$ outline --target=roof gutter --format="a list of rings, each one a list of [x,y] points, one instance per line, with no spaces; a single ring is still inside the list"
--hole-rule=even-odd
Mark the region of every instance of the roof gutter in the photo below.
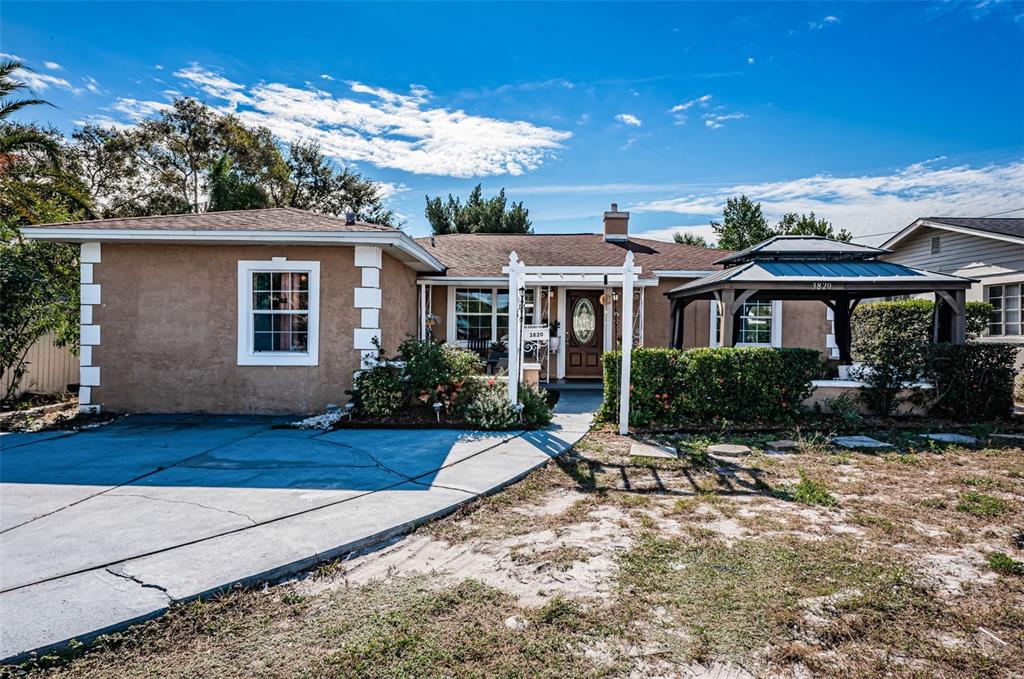
[[[185,230],[151,229],[135,229],[53,228],[43,227],[22,227],[21,235],[33,240],[76,243],[89,242],[112,243],[173,243],[196,244],[256,244],[350,246],[361,245],[394,248],[404,254],[407,259],[418,262],[417,271],[443,272],[446,266],[402,231],[356,231],[334,232],[300,231]]]

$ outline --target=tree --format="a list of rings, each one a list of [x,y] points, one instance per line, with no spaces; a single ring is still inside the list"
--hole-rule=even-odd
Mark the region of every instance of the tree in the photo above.
[[[450,194],[446,202],[439,196],[432,198],[426,197],[425,217],[431,225],[434,235],[440,235],[454,233],[532,233],[528,210],[521,201],[508,206],[504,188],[494,197],[485,199],[482,194],[482,185],[478,184],[471,192],[465,204]]]
[[[733,250],[741,250],[768,239],[775,234],[769,225],[762,211],[760,203],[753,203],[746,195],[742,195],[737,198],[729,198],[723,210],[723,219],[721,223],[712,221],[711,225],[718,237],[718,246],[724,249]]]
[[[778,235],[805,235],[820,236],[848,242],[852,239],[852,234],[842,228],[837,234],[831,223],[823,218],[816,218],[814,211],[808,215],[789,213],[784,214],[778,223],[775,230]]]
[[[678,244],[682,244],[699,247],[708,248],[713,246],[701,235],[688,232],[675,232],[673,235],[673,241]]]
[[[356,214],[357,219],[384,226],[399,227],[400,223],[394,211],[386,208],[384,204],[380,185],[347,168],[340,168],[325,156],[317,143],[300,141],[289,145],[287,161],[287,191],[279,205],[309,210],[339,216],[350,210]]]
[[[212,167],[209,177],[209,196],[208,211],[242,210],[264,208],[268,207],[269,199],[266,193],[257,183],[249,181],[233,168],[232,156],[225,154]]]
[[[20,226],[36,223],[76,220],[91,213],[89,199],[78,179],[66,173],[62,138],[55,130],[6,122],[6,118],[27,106],[45,103],[38,100],[9,101],[8,96],[26,87],[10,77],[20,65],[9,61],[0,63],[0,111],[0,370],[10,378],[3,400],[14,396],[27,369],[25,359],[28,349],[47,332],[54,332],[57,345],[74,344],[77,340],[79,312],[79,283],[77,250],[70,245],[24,240],[19,230]]]

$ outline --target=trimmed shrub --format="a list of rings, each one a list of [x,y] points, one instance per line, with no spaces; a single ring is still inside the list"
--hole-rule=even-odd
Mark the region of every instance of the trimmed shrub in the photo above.
[[[398,410],[404,401],[403,376],[401,367],[392,363],[381,363],[371,368],[359,372],[356,378],[353,392],[353,399],[358,412],[375,417],[388,417]]]
[[[961,421],[979,421],[1009,417],[1013,411],[1013,394],[1015,373],[1014,364],[1017,349],[1013,344],[975,343],[966,345],[940,344],[931,347],[927,369],[929,378],[935,386],[936,400],[932,411],[944,416]]]
[[[630,396],[630,424],[636,426],[677,426],[686,422],[741,421],[790,421],[801,411],[802,403],[812,392],[811,382],[821,371],[820,353],[812,349],[743,347],[739,348],[701,348],[684,351],[671,349],[639,348],[632,352]],[[618,413],[619,379],[621,365],[621,352],[611,352],[604,355],[605,396],[599,416],[608,421],[616,420]]]
[[[867,383],[861,397],[871,409],[884,416],[892,413],[899,405],[897,397],[905,383],[912,383],[921,379],[926,371],[933,333],[934,302],[919,299],[862,304],[854,310],[851,326],[853,355],[868,366],[856,377]],[[984,332],[992,306],[984,302],[968,302],[967,307],[967,337],[972,340]]]
[[[553,417],[553,411],[548,402],[548,392],[542,388],[524,384],[519,385],[519,401],[523,405],[522,418],[522,423],[525,428],[533,428],[545,426],[550,423]]]
[[[493,380],[488,380],[479,387],[472,399],[461,408],[463,417],[467,423],[476,428],[483,430],[504,430],[513,428],[517,423],[516,413],[508,397],[507,385],[499,381]]]
[[[1015,401],[1020,402],[1024,402],[1024,372],[1022,372],[1017,374],[1015,379],[1014,396]]]

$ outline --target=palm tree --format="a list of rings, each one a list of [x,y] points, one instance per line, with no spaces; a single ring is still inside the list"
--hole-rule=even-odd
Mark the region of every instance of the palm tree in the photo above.
[[[17,128],[5,131],[0,136],[0,173],[15,160],[14,156],[19,153],[36,151],[45,154],[54,169],[60,169],[60,148],[58,143],[38,130]],[[36,98],[13,100],[9,97],[16,92],[28,89],[27,83],[13,79],[16,71],[28,68],[20,60],[4,59],[0,61],[0,123],[21,109],[36,105],[53,105],[48,101]]]
[[[44,206],[63,205],[75,212],[91,213],[91,202],[79,179],[64,169],[62,161],[62,147],[58,139],[35,126],[6,123],[6,119],[17,111],[32,106],[53,104],[38,98],[12,99],[11,94],[28,89],[27,84],[15,79],[16,72],[26,68],[22,61],[3,58],[0,62],[0,183],[3,187],[0,203],[0,211],[16,216],[21,223],[33,223],[45,219]]]

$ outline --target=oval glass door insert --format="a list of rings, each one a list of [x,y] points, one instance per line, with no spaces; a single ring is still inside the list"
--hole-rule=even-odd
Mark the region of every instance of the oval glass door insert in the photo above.
[[[596,317],[595,310],[591,301],[587,298],[580,298],[575,305],[572,314],[572,324],[573,332],[578,343],[582,345],[589,344],[594,336],[596,327]]]

